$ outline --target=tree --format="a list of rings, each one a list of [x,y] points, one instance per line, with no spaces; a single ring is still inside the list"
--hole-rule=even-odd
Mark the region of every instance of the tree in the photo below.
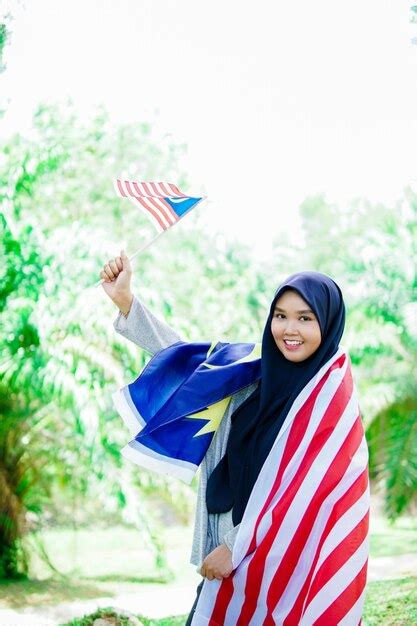
[[[92,294],[81,289],[96,282],[102,263],[118,252],[115,241],[122,241],[129,252],[153,236],[151,224],[129,203],[125,203],[115,196],[111,179],[120,174],[185,182],[178,172],[178,158],[184,148],[157,136],[147,123],[114,127],[102,109],[87,125],[80,122],[71,107],[40,107],[34,117],[34,132],[31,139],[17,135],[3,147],[4,159],[0,173],[0,204],[5,265],[0,270],[0,302],[4,334],[1,340],[0,382],[3,389],[0,460],[4,498],[0,502],[0,563],[7,577],[28,571],[23,548],[29,517],[41,526],[57,501],[69,519],[73,514],[80,520],[89,498],[106,510],[121,510],[123,516],[139,525],[143,536],[154,546],[157,564],[164,565],[162,546],[148,521],[152,515],[150,495],[157,494],[188,516],[192,509],[189,496],[190,488],[121,462],[120,449],[129,439],[111,402],[111,391],[136,376],[148,358],[135,346],[119,339],[108,322],[116,316],[114,307],[99,290]],[[197,210],[135,261],[135,290],[156,313],[162,316],[187,339],[224,337],[230,340],[259,337],[258,303],[265,287],[245,248],[205,233],[203,220]],[[131,165],[139,160],[140,173]]]
[[[90,126],[80,125],[71,109],[65,112],[53,107],[40,107],[35,116],[35,138],[29,139],[16,135],[4,146],[0,190],[2,242],[5,264],[1,267],[0,308],[2,316],[1,364],[0,371],[2,418],[0,429],[0,569],[8,578],[27,572],[27,560],[21,539],[25,532],[28,511],[42,523],[42,514],[55,488],[65,490],[68,499],[95,495],[110,509],[126,503],[133,477],[121,476],[120,450],[124,434],[113,409],[107,388],[120,380],[120,362],[131,372],[144,362],[145,354],[139,362],[115,340],[94,300],[81,298],[76,303],[76,293],[82,286],[94,283],[103,260],[102,242],[112,233],[120,236],[126,227],[135,236],[149,233],[150,227],[143,222],[135,228],[136,215],[130,214],[121,224],[117,198],[113,197],[111,181],[114,170],[120,172],[132,162],[134,152],[140,155],[147,177],[157,161],[160,173],[169,176],[181,147],[152,142],[150,127],[146,124],[110,130],[108,117],[101,111]],[[106,478],[106,493],[97,485]]]

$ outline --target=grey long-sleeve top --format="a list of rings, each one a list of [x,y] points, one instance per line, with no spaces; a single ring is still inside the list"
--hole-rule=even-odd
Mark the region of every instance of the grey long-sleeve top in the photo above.
[[[254,383],[242,389],[233,395],[223,418],[216,432],[201,464],[195,518],[194,532],[190,562],[199,568],[207,555],[217,546],[224,542],[232,550],[238,527],[233,525],[231,511],[219,514],[208,514],[205,497],[208,478],[225,453],[231,422],[230,417],[235,410],[254,390],[258,383]],[[156,317],[138,298],[134,295],[131,308],[126,318],[120,311],[113,324],[116,331],[139,346],[152,355],[182,339],[170,326]]]

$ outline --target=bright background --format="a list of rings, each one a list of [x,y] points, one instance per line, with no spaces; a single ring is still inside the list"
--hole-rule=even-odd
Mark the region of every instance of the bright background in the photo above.
[[[2,2],[0,10],[0,164],[0,623],[10,626],[91,626],[109,605],[141,615],[145,626],[182,626],[200,578],[190,560],[197,478],[189,485],[139,468],[119,454],[130,438],[112,402],[112,393],[137,377],[150,355],[112,327],[119,310],[102,289],[91,288],[104,264],[124,246],[129,255],[155,235],[144,215],[115,195],[111,179],[119,175],[144,180],[168,180],[209,198],[134,261],[132,292],[186,340],[259,341],[273,292],[283,277],[302,269],[316,269],[333,276],[343,290],[347,313],[343,344],[351,358],[370,455],[371,501],[370,556],[363,626],[417,623],[417,398],[415,382],[417,311],[415,260],[417,253],[417,101],[416,64],[417,8],[398,0],[296,2],[193,0],[46,0]]]
[[[1,122],[0,134],[29,127],[34,104],[42,100],[72,98],[81,113],[102,102],[118,120],[158,119],[158,129],[189,146],[184,166],[194,191],[204,190],[213,202],[205,206],[208,224],[239,236],[262,252],[279,233],[293,241],[299,240],[298,204],[308,195],[323,192],[330,201],[346,202],[357,195],[394,205],[406,185],[416,184],[415,149],[417,142],[417,48],[410,43],[417,26],[410,24],[409,2],[395,0],[354,0],[344,4],[328,0],[294,3],[183,0],[121,0],[117,3],[101,0],[62,2],[39,0],[27,3],[17,12],[13,30],[13,45],[5,52],[8,70],[2,78],[1,97],[9,99],[8,113]]]

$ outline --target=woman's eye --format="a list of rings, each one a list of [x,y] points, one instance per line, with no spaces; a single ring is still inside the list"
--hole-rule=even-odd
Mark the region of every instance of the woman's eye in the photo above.
[[[280,313],[276,313],[275,312],[274,317],[280,319],[285,319],[285,315]],[[300,318],[298,319],[305,321],[311,321],[312,319],[311,317],[307,316],[300,316]]]

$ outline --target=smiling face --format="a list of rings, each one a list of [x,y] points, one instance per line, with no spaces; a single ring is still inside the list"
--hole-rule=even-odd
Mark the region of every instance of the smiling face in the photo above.
[[[316,316],[301,296],[295,290],[286,290],[277,300],[271,323],[271,331],[276,344],[278,348],[286,359],[295,362],[300,362],[306,359],[314,353],[318,348],[321,342],[321,333],[319,323]]]

